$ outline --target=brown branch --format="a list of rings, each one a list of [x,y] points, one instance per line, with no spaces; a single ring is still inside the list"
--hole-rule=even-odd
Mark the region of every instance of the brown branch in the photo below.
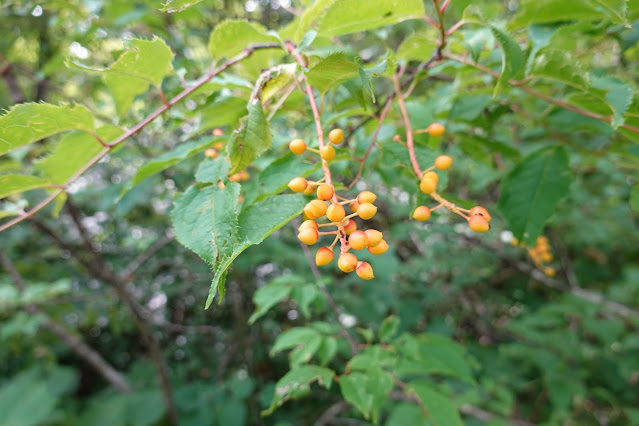
[[[177,95],[120,136],[111,142],[104,144],[107,147],[97,155],[84,167],[64,184],[62,189],[57,190],[34,207],[21,215],[1,225],[0,226],[0,232],[31,217],[54,200],[59,195],[91,167],[103,158],[113,148],[141,130],[150,123],[156,119],[166,111],[201,87],[212,78],[235,64],[251,55],[255,51],[260,49],[275,48],[281,47],[276,43],[265,43],[252,45],[246,48],[239,54],[214,68],[206,75],[197,80],[193,85],[185,89]]]
[[[14,104],[22,103],[26,101],[26,97],[23,90],[20,87],[18,83],[17,78],[13,71],[13,67],[11,64],[7,64],[0,69],[0,74],[4,79],[6,83],[9,93],[11,99]]]
[[[131,279],[141,265],[149,259],[156,253],[164,247],[174,241],[174,237],[172,233],[170,235],[166,235],[156,241],[131,261],[123,270],[119,275],[120,275],[122,281],[127,282]]]
[[[579,108],[557,99],[555,99],[525,85],[525,81],[520,81],[512,79],[507,82],[513,86],[518,88],[525,92],[546,102],[559,107],[587,117],[599,120],[610,124],[612,121],[612,117],[595,113]],[[461,56],[446,53],[442,57],[470,66],[494,77],[498,79],[500,74],[480,64]],[[619,127],[622,127],[633,132],[639,133],[639,127],[626,124],[623,124]]]
[[[68,347],[78,356],[94,368],[102,377],[119,391],[127,393],[131,391],[131,387],[123,375],[113,367],[96,351],[79,338],[74,335],[63,326],[51,318],[46,312],[34,305],[26,305],[25,310],[30,313],[43,315],[46,319],[40,326],[51,331],[67,344]],[[20,293],[24,292],[26,288],[26,284],[24,280],[13,263],[5,253],[0,250],[0,263],[3,267],[13,279],[14,284]]]
[[[422,172],[416,157],[414,147],[413,133],[408,114],[403,98],[398,74],[394,74],[394,83],[395,93],[402,116],[406,131],[407,145],[410,161],[414,171],[418,178],[422,179]]]
[[[350,404],[344,401],[340,401],[330,406],[317,420],[314,424],[314,426],[326,426],[332,424],[336,416],[350,407]]]

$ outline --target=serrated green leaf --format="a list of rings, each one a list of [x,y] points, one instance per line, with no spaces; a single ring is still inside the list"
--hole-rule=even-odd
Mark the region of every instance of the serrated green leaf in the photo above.
[[[388,369],[392,369],[398,361],[397,353],[393,347],[387,348],[383,348],[378,345],[372,345],[367,348],[352,358],[348,363],[348,369],[367,371],[371,369],[378,369],[383,368]],[[371,331],[370,340],[373,338]]]
[[[221,156],[213,160],[207,159],[201,162],[195,175],[196,181],[204,183],[216,183],[221,180],[223,180],[228,174],[231,165],[227,158]]]
[[[77,131],[66,135],[60,140],[52,154],[35,164],[35,170],[48,178],[53,184],[62,185],[64,184],[102,151],[105,149],[94,137],[85,132]],[[114,126],[104,126],[99,128],[96,132],[101,139],[106,142],[112,141],[122,134],[123,130]]]
[[[224,57],[229,58],[239,53],[249,45],[258,43],[279,42],[276,36],[267,34],[266,29],[259,24],[242,20],[226,20],[217,25],[211,33],[208,46],[212,57],[216,60],[220,59]]]
[[[626,11],[626,0],[580,0],[578,6],[571,2],[567,2],[563,0],[524,0],[520,2],[519,11],[511,21],[509,25],[513,28],[521,28],[533,23],[543,23],[578,20],[579,21],[598,21],[605,17],[614,23],[628,24],[625,17]]]
[[[525,75],[529,75],[533,63],[536,58],[538,52],[549,45],[552,37],[555,33],[557,26],[552,25],[534,24],[529,27],[529,36],[532,46],[526,65]]]
[[[301,41],[303,38],[312,27],[314,23],[324,12],[327,8],[333,4],[336,0],[316,0],[310,7],[306,9],[300,18],[295,33],[295,41]]]
[[[0,175],[0,199],[16,193],[24,192],[30,190],[50,186],[50,181],[33,176],[17,174]]]
[[[572,178],[567,152],[562,147],[550,147],[536,152],[522,160],[504,179],[501,186],[501,195],[498,206],[501,213],[506,218],[515,237],[532,245],[541,232],[545,223],[553,213],[558,202],[566,195]]]
[[[320,336],[317,330],[309,327],[294,327],[284,332],[278,336],[272,348],[269,353],[271,357],[282,351],[294,348],[299,346],[303,346],[311,339],[315,336]]]
[[[371,419],[373,423],[377,423],[379,419],[379,414],[390,393],[394,386],[393,379],[391,374],[382,370],[370,370],[365,373],[357,372],[352,372],[347,375],[340,376],[338,381],[340,386],[341,392],[345,400],[353,405],[364,415],[365,419]]]
[[[464,42],[463,43],[470,53],[473,60],[477,62],[485,46],[490,46],[494,45],[494,37],[490,29],[482,26],[481,28],[463,31]]]
[[[415,33],[407,37],[400,45],[397,51],[397,58],[408,60],[419,60],[424,61],[430,58],[437,46],[437,35],[431,32],[422,32]]]
[[[385,319],[380,326],[378,334],[381,342],[389,342],[397,333],[399,328],[400,322],[400,318],[394,315],[391,315]]]
[[[432,388],[428,382],[421,382],[418,381],[409,383],[406,389],[406,393],[410,395],[413,394],[417,396],[426,408],[429,419],[431,419],[433,424],[437,425],[456,426],[463,426],[464,424],[459,415],[457,408],[443,395]]]
[[[377,102],[376,101],[375,96],[373,88],[372,77],[382,76],[386,70],[387,66],[387,60],[382,60],[377,64],[373,66],[368,68],[364,68],[360,60],[357,62],[358,66],[358,70],[360,78],[362,85],[368,92],[372,99],[373,103]]]
[[[231,175],[244,169],[271,146],[272,136],[261,105],[257,101],[249,106],[249,112],[248,117],[242,129],[233,133],[227,144],[227,153],[231,162]]]
[[[310,29],[304,36],[296,48],[293,53],[300,53],[310,46],[317,36],[317,31]]]
[[[221,126],[226,126],[230,128],[235,128],[239,122],[240,118],[246,115],[246,100],[238,97],[227,97],[222,99],[216,99],[199,108],[194,111],[195,115],[199,115],[200,119],[198,126],[199,131],[202,131]]]
[[[337,339],[331,336],[324,336],[321,344],[316,353],[320,363],[320,365],[325,366],[334,357],[337,352],[338,346]]]
[[[423,2],[419,0],[336,0],[328,9],[320,21],[320,27],[319,34],[325,36],[333,36],[365,31],[411,19],[422,19],[425,13]]]
[[[290,371],[276,383],[274,395],[269,409],[262,412],[262,415],[270,415],[276,408],[292,398],[297,398],[306,395],[310,390],[310,385],[315,382],[327,389],[330,389],[334,374],[332,370],[322,367],[310,365],[302,365]]]
[[[295,76],[295,72],[297,68],[297,64],[285,64],[280,67],[280,73],[275,77],[269,80],[264,86],[262,90],[261,99],[262,105],[272,98],[281,90],[294,80]]]
[[[615,129],[624,124],[624,115],[628,109],[632,102],[634,93],[632,87],[620,80],[613,77],[596,78],[592,80],[592,85],[601,90],[605,91],[605,99],[613,112],[611,123],[611,126]]]
[[[522,68],[524,60],[524,55],[518,43],[508,34],[494,25],[491,25],[490,28],[493,35],[498,40],[502,50],[502,70],[493,93],[494,98],[499,94],[503,87],[508,86],[508,81],[516,75],[518,71]]]
[[[632,188],[630,195],[630,205],[632,209],[636,212],[639,212],[639,183]]]
[[[256,308],[248,321],[249,326],[252,324],[258,319],[264,315],[274,306],[289,296],[293,288],[293,284],[300,283],[300,278],[295,276],[284,276],[270,282],[265,286],[260,288],[254,293],[253,302],[255,304]]]
[[[175,13],[180,12],[199,3],[204,0],[166,0],[163,4],[161,11],[169,13]]]
[[[349,80],[358,76],[359,68],[357,64],[348,60],[344,52],[340,52],[329,55],[322,59],[319,63],[309,70],[306,74],[309,83],[323,94],[332,86]]]
[[[78,104],[58,106],[44,103],[28,103],[15,105],[5,114],[0,117],[0,156],[20,147],[42,139],[52,135],[71,130],[82,130],[90,133],[94,132],[94,118],[87,108]]]
[[[532,65],[530,72],[530,78],[539,78],[547,80],[556,81],[566,84],[581,90],[585,90],[588,85],[588,76],[586,72],[583,68],[569,52],[550,49],[545,49],[537,56]]]

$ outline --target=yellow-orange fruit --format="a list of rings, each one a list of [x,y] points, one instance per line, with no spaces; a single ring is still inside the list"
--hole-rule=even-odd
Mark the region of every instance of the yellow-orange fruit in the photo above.
[[[316,192],[317,188],[317,186],[315,185],[309,184],[303,193],[303,194],[309,196],[307,195],[312,195]]]
[[[229,180],[236,182],[245,181],[249,179],[250,175],[247,171],[243,170],[229,177]]]
[[[348,253],[341,254],[338,260],[338,265],[339,269],[346,273],[354,272],[357,267],[358,261],[355,255]]]
[[[320,155],[322,159],[326,161],[330,161],[334,159],[336,155],[336,152],[334,148],[330,145],[326,145],[320,149]]]
[[[483,216],[486,220],[486,221],[490,222],[491,218],[491,217],[488,211],[483,207],[479,206],[474,206],[476,207],[471,208],[469,214],[471,217],[479,214]]]
[[[328,138],[331,143],[335,144],[339,144],[343,142],[344,138],[344,134],[342,130],[340,129],[334,129],[329,132]]]
[[[319,266],[323,266],[327,265],[331,263],[334,257],[334,253],[332,249],[328,247],[322,247],[317,251],[315,260],[317,265]]]
[[[342,205],[338,204],[331,204],[328,208],[326,212],[327,218],[332,222],[340,222],[346,216],[345,211]]]
[[[375,255],[379,255],[385,253],[388,249],[389,247],[386,241],[382,239],[376,246],[372,247],[368,247],[369,252]]]
[[[222,150],[220,149],[224,148],[224,142],[219,142],[212,146],[217,150]]]
[[[426,206],[418,206],[413,213],[413,217],[415,220],[422,221],[426,221],[430,218],[431,214],[431,213],[430,209]]]
[[[218,151],[212,148],[208,148],[210,149],[206,149],[204,153],[206,157],[213,159],[218,157]]]
[[[545,267],[543,271],[545,275],[550,276],[548,277],[553,277],[556,275],[556,271],[555,268],[551,267]]]
[[[310,208],[316,219],[325,215],[328,207],[326,203],[324,201],[318,200],[313,200],[307,204],[310,204]]]
[[[437,184],[437,182],[430,178],[424,178],[420,183],[420,189],[423,193],[428,194],[435,192]]]
[[[354,213],[358,211],[356,210],[358,209],[360,204],[356,201],[352,202],[349,205],[350,210]]]
[[[317,190],[317,198],[324,201],[330,200],[333,196],[334,194],[334,190],[330,185],[326,184],[320,184]]]
[[[344,224],[344,230],[347,236],[348,235],[349,235],[356,231],[357,227],[356,223],[351,219],[347,219],[349,220]]]
[[[359,263],[356,269],[356,272],[359,277],[365,280],[370,280],[374,278],[374,275],[372,267],[369,263],[365,262],[359,262]]]
[[[349,236],[348,241],[352,249],[359,250],[366,248],[368,245],[368,237],[364,231],[358,230],[355,231]]]
[[[438,123],[432,123],[428,126],[427,130],[428,134],[432,137],[437,137],[442,136],[445,132],[445,128],[442,124]]]
[[[375,216],[375,215],[377,211],[377,207],[370,203],[362,203],[358,208],[357,212],[360,218],[364,220],[368,220]]]
[[[215,136],[220,136],[224,135],[224,131],[222,129],[218,128],[214,128],[212,131],[212,135]]]
[[[301,155],[306,149],[306,145],[304,141],[301,139],[293,139],[289,144],[289,148],[293,153],[297,155]]]
[[[299,240],[308,245],[312,245],[316,243],[319,239],[319,235],[317,230],[312,228],[307,228],[299,232],[298,237]]]
[[[549,263],[553,261],[554,259],[553,255],[550,253],[546,252],[541,255],[542,262]]]
[[[300,232],[304,229],[310,228],[318,230],[318,224],[313,220],[306,220],[299,226],[298,231]]]
[[[439,155],[435,160],[435,167],[439,170],[448,170],[452,165],[453,160],[450,156],[446,155]]]
[[[308,185],[307,180],[302,177],[296,177],[289,182],[288,186],[291,190],[295,192],[300,193],[305,191]]]
[[[363,191],[358,194],[357,201],[360,205],[366,203],[374,203],[377,197],[373,192],[369,191]]]
[[[430,172],[426,172],[423,176],[422,179],[428,178],[433,180],[436,183],[438,183],[439,179],[438,174],[434,171],[428,171]]]
[[[304,215],[305,219],[309,220],[313,220],[317,218],[313,212],[311,203],[310,202],[306,204],[303,210]]]
[[[482,233],[486,232],[491,228],[488,222],[482,214],[478,214],[471,217],[468,222],[470,228],[474,231],[478,233]]]
[[[380,244],[383,239],[383,235],[380,231],[373,229],[369,229],[365,231],[365,232],[368,238],[368,246],[371,247],[375,247]]]

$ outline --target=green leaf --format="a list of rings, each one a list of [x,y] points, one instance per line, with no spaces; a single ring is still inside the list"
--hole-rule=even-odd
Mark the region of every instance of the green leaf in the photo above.
[[[348,363],[348,369],[368,371],[368,370],[373,369],[385,368],[389,369],[394,367],[398,360],[397,354],[394,347],[387,348],[383,348],[378,345],[372,345],[367,348],[352,358]],[[372,334],[369,339],[372,340]],[[365,338],[369,341],[367,337]]]
[[[533,244],[542,231],[544,224],[552,215],[557,204],[566,194],[572,179],[567,151],[560,147],[550,147],[536,152],[522,160],[520,164],[508,174],[501,184],[501,195],[498,206],[501,213],[506,218],[515,237],[529,244]]]
[[[397,58],[408,60],[419,60],[424,61],[430,58],[437,46],[437,36],[436,36],[429,32],[418,32],[406,37],[399,47],[397,53]]]
[[[569,52],[551,49],[544,49],[534,61],[530,73],[530,78],[540,78],[552,81],[557,81],[581,90],[586,90],[588,86],[588,76],[586,72],[578,62]]]
[[[532,45],[526,65],[525,75],[529,74],[534,60],[535,60],[538,52],[549,45],[554,34],[555,34],[557,27],[552,25],[534,24],[530,26],[528,33]]]
[[[365,31],[411,19],[422,19],[425,13],[423,2],[419,0],[336,0],[328,9],[320,21],[320,27],[319,34],[325,36],[333,36]]]
[[[397,403],[399,404],[394,404],[384,426],[404,426],[408,425],[415,426],[431,426],[432,424],[429,420],[427,413],[419,406],[415,404],[403,403]],[[496,426],[495,424],[490,426]]]
[[[324,366],[334,357],[337,352],[338,346],[337,339],[331,336],[324,336],[321,344],[317,350],[316,354],[320,362],[320,365]]]
[[[271,146],[272,136],[261,105],[257,101],[249,107],[249,115],[242,129],[233,133],[227,144],[227,153],[231,161],[231,175],[244,169]]]
[[[639,184],[636,184],[632,189],[630,193],[630,205],[631,207],[635,212],[639,212]]]
[[[180,12],[199,3],[204,0],[166,0],[163,4],[161,11],[169,13],[175,13]]]
[[[258,319],[264,315],[274,306],[289,296],[293,288],[292,285],[301,283],[301,279],[296,276],[283,276],[272,281],[263,287],[259,288],[254,294],[253,298],[253,302],[256,308],[248,321],[249,326],[252,324]]]
[[[311,6],[306,9],[300,18],[295,33],[295,41],[299,41],[303,39],[311,28],[313,24],[324,12],[327,8],[333,4],[336,0],[315,0]]]
[[[229,58],[239,53],[249,45],[258,43],[279,42],[276,36],[267,34],[266,29],[259,24],[240,20],[226,20],[217,25],[211,33],[209,41],[209,51],[214,59],[217,60],[224,57]]]
[[[246,100],[238,97],[227,97],[220,99],[216,99],[197,109],[194,112],[199,115],[200,121],[198,125],[199,132],[216,127],[227,126],[231,128],[235,128],[240,120],[246,113]]]
[[[466,96],[462,96],[456,99],[450,111],[448,119],[451,120],[457,119],[461,120],[470,121],[475,120],[494,99],[488,95],[468,95]]]
[[[330,389],[334,374],[332,370],[322,367],[310,365],[302,365],[290,371],[276,383],[274,395],[269,409],[262,412],[262,415],[270,415],[276,408],[292,398],[297,398],[305,395],[310,392],[310,385],[315,382],[327,389]]]
[[[213,144],[209,136],[203,138],[178,145],[175,149],[160,156],[146,163],[140,167],[128,185],[123,190],[120,196],[124,195],[134,187],[149,177],[167,169],[180,162],[195,155]]]
[[[291,298],[297,302],[300,311],[304,317],[309,318],[311,315],[309,307],[311,303],[315,301],[315,300],[319,294],[319,292],[316,286],[312,284],[307,284],[309,285],[297,286],[294,288],[291,294]]]
[[[229,160],[225,157],[221,156],[213,160],[207,159],[201,162],[195,176],[196,181],[204,183],[218,183],[218,181],[222,180],[226,177],[231,166]]]
[[[46,180],[33,176],[16,174],[0,175],[0,199],[1,199],[15,193],[24,192],[30,190],[49,186],[50,182]]]
[[[399,328],[400,322],[400,318],[394,315],[391,315],[385,319],[380,326],[378,334],[381,342],[389,342],[397,333]]]
[[[513,28],[521,28],[527,26],[532,23],[544,23],[575,20],[580,21],[599,21],[603,18],[616,23],[627,24],[626,17],[626,0],[580,0],[577,8],[575,3],[562,0],[524,0],[520,2],[519,11],[511,21],[509,25]]]
[[[605,99],[613,111],[611,126],[615,129],[624,124],[624,115],[632,102],[633,98],[633,88],[620,80],[613,77],[596,78],[592,82],[593,86],[606,92]]]
[[[296,48],[293,53],[300,53],[310,46],[315,39],[317,35],[317,31],[310,29],[304,36]]]
[[[503,53],[502,62],[502,70],[494,91],[493,96],[495,98],[499,94],[503,87],[508,86],[508,81],[515,76],[522,67],[524,62],[524,55],[518,43],[508,34],[499,28],[491,24],[490,28],[493,35],[499,42]]]
[[[71,130],[82,130],[90,133],[94,132],[94,118],[87,108],[79,104],[57,106],[44,103],[28,103],[13,106],[7,113],[0,117],[0,156],[20,147],[42,139],[55,134]]]
[[[307,72],[306,75],[308,82],[323,95],[330,87],[359,76],[359,68],[357,64],[348,60],[344,52],[340,52],[331,54],[324,58],[316,65]]]
[[[379,419],[379,414],[390,393],[394,386],[392,375],[390,373],[380,370],[370,370],[365,373],[359,372],[354,372],[339,377],[339,383],[342,394],[346,401],[355,406],[364,416],[366,420],[371,419],[373,423],[377,423]]]
[[[68,180],[83,168],[105,148],[93,137],[85,132],[76,131],[65,135],[58,143],[53,153],[36,164],[35,170],[44,175],[54,184],[61,185],[65,184]],[[113,141],[123,133],[123,130],[114,126],[104,126],[99,128],[96,132],[103,141],[108,142]]]
[[[486,45],[491,46],[494,44],[494,37],[490,29],[485,27],[483,27],[476,29],[463,31],[464,40],[464,44],[470,53],[474,61],[477,62],[483,50]],[[470,5],[466,10],[472,7]]]
[[[364,68],[362,63],[358,60],[357,62],[358,66],[358,70],[362,85],[368,92],[372,99],[373,103],[377,102],[376,101],[372,81],[372,77],[380,76],[386,71],[387,65],[387,61],[385,60],[380,61],[379,63],[373,66],[368,68]]]
[[[273,97],[290,83],[292,82],[295,77],[295,73],[297,69],[297,64],[292,63],[280,66],[278,75],[267,82],[262,89],[261,99],[262,105]]]
[[[278,336],[272,348],[269,353],[271,357],[279,352],[304,345],[310,340],[311,340],[316,336],[320,336],[318,331],[309,327],[294,327],[284,332]]]
[[[406,393],[416,395],[427,409],[427,415],[432,421],[434,425],[459,426],[464,425],[459,415],[457,408],[443,395],[430,387],[428,382],[410,382],[406,389]]]

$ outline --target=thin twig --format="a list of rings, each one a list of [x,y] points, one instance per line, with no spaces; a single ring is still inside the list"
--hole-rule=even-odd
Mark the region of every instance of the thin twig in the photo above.
[[[403,120],[406,131],[407,145],[411,164],[415,173],[420,180],[422,177],[422,172],[416,157],[414,147],[413,133],[408,114],[402,95],[398,74],[394,74],[394,82],[395,92]]]

